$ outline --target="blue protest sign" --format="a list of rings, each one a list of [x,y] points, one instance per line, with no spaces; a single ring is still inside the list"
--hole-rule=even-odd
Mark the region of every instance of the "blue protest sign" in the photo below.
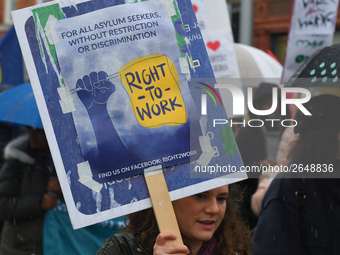
[[[37,103],[41,111],[44,125],[73,226],[78,228],[146,208],[151,206],[143,174],[144,168],[160,164],[165,169],[164,174],[172,200],[240,180],[246,177],[244,173],[222,173],[235,178],[191,178],[190,174],[199,162],[243,165],[236,146],[232,153],[222,153],[226,145],[221,127],[214,129],[210,124],[201,126],[199,114],[191,104],[196,103],[198,96],[191,97],[189,77],[199,78],[214,77],[203,42],[201,38],[187,44],[183,23],[193,27],[191,33],[200,34],[199,28],[193,26],[197,23],[190,0],[182,1],[146,1],[131,4],[124,1],[106,1],[104,5],[93,1],[74,1],[74,6],[65,6],[61,3],[51,3],[14,12],[13,17],[18,33],[25,35],[21,43],[33,88],[37,97]],[[225,111],[222,106],[218,111],[225,116]]]

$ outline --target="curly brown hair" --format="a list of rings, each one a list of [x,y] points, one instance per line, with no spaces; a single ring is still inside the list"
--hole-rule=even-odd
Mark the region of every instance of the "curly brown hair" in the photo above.
[[[214,254],[223,255],[237,254],[240,255],[251,255],[251,235],[249,229],[242,220],[239,207],[243,197],[237,184],[233,184],[229,186],[229,195],[226,201],[227,205],[227,209],[224,217],[214,236],[217,242],[214,252]],[[123,231],[133,231],[136,233],[136,237],[138,241],[148,253],[152,254],[154,244],[159,231],[154,213],[152,208],[144,210],[128,215],[129,222]]]

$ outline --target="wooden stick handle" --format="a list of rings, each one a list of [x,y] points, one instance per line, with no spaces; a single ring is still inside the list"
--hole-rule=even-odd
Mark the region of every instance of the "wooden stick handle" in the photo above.
[[[183,244],[183,242],[174,211],[165,180],[162,169],[155,170],[148,170],[144,173],[146,182],[150,196],[158,226],[161,233],[166,232],[171,232],[177,236],[177,240],[172,240],[166,241],[166,245],[175,244]]]

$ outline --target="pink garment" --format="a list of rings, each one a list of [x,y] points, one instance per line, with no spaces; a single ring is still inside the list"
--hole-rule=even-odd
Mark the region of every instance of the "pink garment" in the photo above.
[[[294,127],[287,127],[282,135],[280,143],[278,149],[276,161],[278,166],[285,166],[289,163],[290,159],[288,159],[288,156],[292,147],[294,142],[297,140],[298,136],[298,134],[295,134],[294,131]]]

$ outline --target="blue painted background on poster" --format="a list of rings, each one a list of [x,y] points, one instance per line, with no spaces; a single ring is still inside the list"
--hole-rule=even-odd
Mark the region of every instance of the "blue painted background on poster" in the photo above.
[[[71,18],[58,20],[54,28],[59,38],[59,42],[54,45],[60,66],[62,79],[71,92],[75,111],[72,112],[78,138],[84,158],[90,164],[94,180],[102,183],[142,173],[145,167],[160,165],[165,167],[190,161],[190,157],[185,155],[199,155],[199,143],[194,153],[190,153],[190,124],[194,123],[190,108],[190,93],[186,74],[181,73],[178,60],[181,55],[178,40],[183,38],[176,33],[172,19],[168,16],[163,4],[157,1],[146,1],[141,3],[109,7],[99,13],[97,11]],[[173,155],[181,155],[170,161],[166,158]],[[39,17],[45,15],[37,10]]]
[[[47,106],[65,168],[69,181],[74,201],[76,206],[81,213],[89,215],[116,207],[128,204],[132,202],[142,200],[149,197],[146,185],[142,175],[135,176],[120,180],[105,183],[100,193],[94,192],[82,184],[78,180],[77,163],[83,162],[83,158],[79,146],[73,120],[71,115],[62,113],[59,103],[59,96],[56,92],[59,86],[59,80],[51,63],[52,60],[47,53],[47,49],[43,48],[46,58],[45,64],[40,56],[40,50],[35,31],[35,26],[33,16],[27,20],[25,28],[26,32]],[[187,163],[173,167],[169,167],[164,173],[169,191],[175,190],[205,181],[207,179],[199,178],[191,178],[190,173],[194,166],[193,164]],[[214,77],[204,45],[203,40],[194,40],[189,46],[192,59],[201,66],[191,69],[191,77],[198,78]],[[96,0],[76,5],[77,9],[73,7],[62,9],[68,17],[78,15],[101,8],[118,4],[122,4],[126,1],[101,1],[100,5]],[[183,23],[192,26],[197,22],[190,0],[179,0],[178,5],[182,18]],[[240,166],[242,163],[239,153],[228,156],[220,152],[220,156],[212,159],[211,163],[230,164]],[[215,133],[216,139],[211,141],[212,146],[217,146],[221,151],[225,144],[222,139],[217,139],[221,136],[222,128],[214,129],[209,122],[207,129]],[[224,109],[209,107],[213,111],[222,115],[218,118],[226,118]],[[192,30],[187,35],[199,33],[197,30]],[[195,97],[194,101],[199,100],[199,97]]]

